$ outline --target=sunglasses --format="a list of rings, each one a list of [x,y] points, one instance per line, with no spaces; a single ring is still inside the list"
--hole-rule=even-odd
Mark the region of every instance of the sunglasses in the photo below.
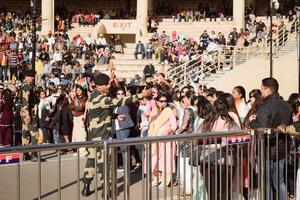
[[[124,93],[117,93],[117,95],[124,95]]]
[[[167,100],[159,100],[160,103],[167,103]]]

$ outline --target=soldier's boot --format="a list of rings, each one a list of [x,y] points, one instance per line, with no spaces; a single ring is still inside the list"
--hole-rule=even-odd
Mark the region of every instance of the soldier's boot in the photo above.
[[[29,153],[23,153],[23,161],[27,161],[31,159],[31,155],[30,157]]]
[[[90,183],[85,183],[82,191],[81,192],[82,195],[86,197],[90,196],[92,193],[90,190]]]

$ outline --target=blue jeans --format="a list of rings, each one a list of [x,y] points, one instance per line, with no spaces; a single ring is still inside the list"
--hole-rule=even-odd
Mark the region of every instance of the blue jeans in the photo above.
[[[7,67],[3,66],[0,66],[0,79],[1,81],[5,81],[6,80],[7,81],[8,80],[7,71],[8,71]]]
[[[266,182],[266,199],[270,199],[271,200],[276,198],[273,198],[273,190],[274,192],[274,193],[279,192],[279,200],[285,200],[286,198],[286,190],[284,178],[285,171],[284,173],[285,165],[285,159],[281,159],[283,160],[279,160],[278,167],[278,173],[279,191],[277,191],[278,187],[277,186],[277,179],[276,175],[277,167],[277,162],[273,160],[270,161],[270,164],[266,163],[266,172],[267,174],[269,169],[270,171],[270,179],[267,179]]]
[[[61,143],[60,142],[59,130],[55,129],[53,129],[53,139],[55,144]]]
[[[116,130],[116,135],[117,139],[121,139],[120,140],[128,138],[130,134],[130,129],[124,129],[122,130]],[[120,149],[121,149],[123,165],[125,168],[124,163],[125,165],[125,158],[126,160],[125,155],[126,148],[125,146],[121,146]],[[129,154],[129,158],[130,156],[130,152],[128,152]]]

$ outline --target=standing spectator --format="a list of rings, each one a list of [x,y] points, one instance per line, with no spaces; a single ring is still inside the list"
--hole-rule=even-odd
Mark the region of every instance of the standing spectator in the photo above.
[[[12,92],[8,89],[7,89],[3,91],[0,91],[0,113],[1,111],[0,120],[0,146],[12,146],[13,144],[13,124],[14,120],[13,107],[13,96]]]
[[[285,125],[287,126],[292,124],[292,120],[293,112],[291,107],[287,103],[282,100],[278,94],[279,85],[276,79],[272,78],[266,78],[262,80],[261,89],[263,101],[258,108],[256,115],[252,115],[249,120],[250,120],[250,128],[276,128],[281,125]],[[278,140],[278,145],[276,145],[276,134],[270,136],[270,164],[266,162],[266,170],[271,172],[271,180],[267,180],[266,189],[267,199],[272,199],[273,187],[276,188],[277,178],[278,177],[279,200],[283,200],[286,199],[286,189],[284,177],[285,159],[286,154],[285,153],[286,146],[285,141],[285,136],[279,133]],[[279,174],[276,174],[276,165],[278,168]],[[276,161],[277,159],[276,152],[278,152],[278,162]]]
[[[57,89],[58,93],[58,97],[56,101],[55,108],[54,114],[55,112],[55,114],[51,123],[51,128],[53,128],[53,134],[54,142],[57,144],[63,142],[63,143],[67,143],[71,140],[68,139],[72,132],[72,126],[73,126],[72,122],[72,118],[68,107],[68,103],[69,103],[63,88],[64,87],[60,86]]]
[[[239,116],[242,123],[244,122],[246,116],[247,116],[249,109],[246,103],[246,92],[244,88],[245,87],[240,86],[236,86],[233,90],[232,94],[235,102],[235,106],[237,110]]]
[[[50,143],[50,130],[51,132],[49,125],[50,127],[51,117],[51,111],[52,113],[50,102],[45,91],[41,91],[40,94],[40,101],[38,107],[39,126],[42,132],[43,136],[43,143],[45,144]]]
[[[215,144],[207,145],[206,144],[204,152],[205,152],[203,163],[204,161],[205,163],[206,172],[210,166],[210,173],[206,173],[204,178],[205,182],[206,189],[207,189],[211,199],[218,199],[225,198],[231,196],[226,191],[226,186],[230,192],[236,183],[232,182],[228,183],[226,179],[222,178],[225,173],[227,168],[226,164],[221,164],[216,171],[215,169],[216,163],[222,163],[221,159],[225,159],[226,155],[223,153],[218,154],[215,152],[224,152],[227,150],[224,150],[225,146],[219,146],[218,148]],[[229,114],[229,106],[225,98],[221,96],[221,97],[214,102],[214,110],[204,121],[199,131],[205,133],[210,132],[214,132],[233,131],[240,130],[239,126],[232,119]],[[216,191],[215,192],[214,185],[219,184],[221,188]],[[228,176],[234,176],[233,174]]]
[[[230,31],[229,38],[230,43],[231,41],[230,45],[235,46],[237,43],[238,35],[239,35],[237,31],[236,32],[236,28],[233,28],[233,30],[231,33]]]
[[[130,111],[128,106],[126,105],[122,105],[124,106],[121,106],[114,108],[113,112],[116,116],[116,118],[113,122],[113,130],[114,128],[116,134],[116,138],[121,140],[124,139],[128,138],[130,135],[130,131],[133,126],[134,128],[134,124],[132,119],[130,115]],[[120,100],[124,98],[125,96],[125,91],[122,89],[118,89],[116,95],[117,99]],[[122,152],[123,165],[124,167],[126,157],[125,156],[126,147],[120,147],[120,148]],[[122,169],[123,169],[123,167],[119,167]]]
[[[142,55],[142,59],[146,58],[145,57],[145,47],[143,43],[140,42],[142,41],[138,41],[138,44],[136,45],[134,53],[135,59],[138,59],[137,55],[141,54]]]
[[[149,64],[145,66],[145,67],[143,71],[143,75],[144,75],[143,79],[146,80],[148,79],[146,78],[151,78],[155,75],[156,71],[155,73],[155,68],[151,62],[149,62]]]
[[[5,81],[7,82],[8,78],[7,74],[8,66],[8,58],[7,54],[5,50],[2,50],[2,56],[0,53],[0,78],[2,82]]]
[[[172,146],[176,144],[167,141],[165,149],[163,143],[158,144],[158,148],[152,148],[152,169],[153,177],[152,186],[156,186],[158,184],[162,187],[171,185],[172,177],[172,173],[174,173],[176,168],[175,165],[175,154],[176,154],[174,146]],[[168,105],[167,95],[159,93],[156,99],[156,103],[157,107],[152,110],[150,114],[149,123],[149,136],[163,136],[170,135],[174,134],[174,133],[177,128],[177,124],[176,117],[172,109]],[[157,179],[156,177],[160,171],[163,173],[161,177],[163,178],[157,183]],[[165,164],[163,160],[169,160],[170,157],[170,161]],[[164,178],[166,176],[166,181]],[[158,156],[159,153],[159,158]]]
[[[37,86],[42,86],[43,84],[42,77],[44,74],[44,67],[42,62],[37,56],[36,58],[35,69],[36,71],[35,82]]]
[[[82,87],[76,84],[75,91],[70,93],[68,97],[69,104],[69,108],[73,115],[73,127],[72,138],[72,142],[81,142],[86,141],[86,137],[87,137],[86,133],[85,124],[85,109],[87,98],[86,93]],[[82,148],[79,150],[80,156],[84,156],[87,152]]]
[[[44,48],[42,48],[42,51],[39,56],[40,60],[45,61],[49,61],[50,60],[49,53],[45,51],[47,50]]]
[[[10,81],[14,80],[12,79],[17,79],[18,75],[17,77],[18,69],[17,71],[17,66],[19,62],[18,60],[18,56],[16,54],[14,50],[13,49],[11,53],[8,57],[8,64],[10,72]]]
[[[187,195],[191,195],[192,191],[192,187],[191,182],[192,176],[192,172],[190,167],[189,166],[189,159],[191,155],[192,148],[189,141],[183,141],[180,146],[180,156],[179,160],[180,170],[180,175],[181,179],[180,182],[183,186],[184,184],[185,191],[184,191]],[[188,96],[184,95],[186,96],[181,96],[179,100],[180,102],[180,107],[183,111],[183,119],[182,119],[176,132],[176,134],[189,134],[193,133],[193,127],[195,119],[195,117],[193,111],[189,106],[191,105],[191,100]]]

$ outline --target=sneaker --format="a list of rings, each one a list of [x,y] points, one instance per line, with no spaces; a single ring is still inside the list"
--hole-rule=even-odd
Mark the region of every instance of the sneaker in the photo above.
[[[162,190],[163,190],[168,187],[164,185],[166,184],[162,183],[159,185],[159,189]]]
[[[157,182],[157,180],[153,180],[152,183],[152,187],[155,187],[160,185],[161,183],[161,181]]]
[[[124,167],[118,167],[117,172],[124,172],[124,170],[125,172]]]
[[[136,170],[140,168],[141,167],[141,163],[137,163],[135,167],[134,166],[133,170]]]

